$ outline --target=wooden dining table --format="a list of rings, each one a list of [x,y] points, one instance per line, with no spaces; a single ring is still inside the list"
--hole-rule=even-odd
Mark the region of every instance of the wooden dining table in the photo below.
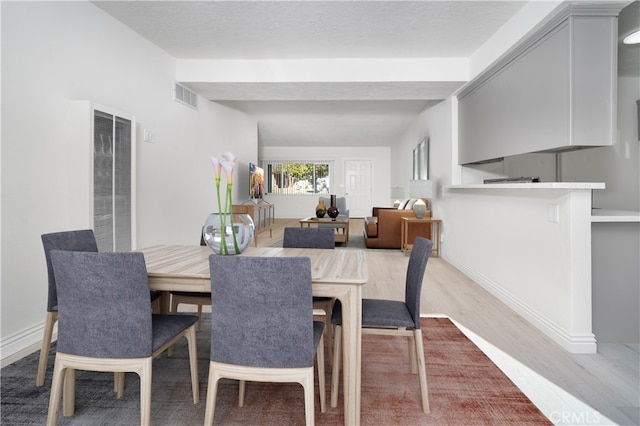
[[[312,272],[312,292],[314,296],[323,296],[339,299],[342,305],[343,372],[344,412],[345,425],[360,425],[361,358],[362,286],[369,280],[365,252],[361,250],[333,250],[267,247],[249,247],[240,255],[267,257],[310,257]],[[157,245],[139,250],[144,254],[151,289],[165,292],[177,291],[211,292],[210,275],[208,258],[213,252],[206,246]],[[163,296],[163,310],[168,311],[168,296]]]

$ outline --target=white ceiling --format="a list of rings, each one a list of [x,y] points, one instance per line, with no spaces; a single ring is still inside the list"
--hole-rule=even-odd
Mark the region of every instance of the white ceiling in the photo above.
[[[96,5],[177,59],[255,60],[362,58],[467,58],[525,5],[526,1],[306,1],[95,1]],[[251,114],[258,120],[260,145],[265,146],[380,146],[394,144],[419,112],[427,106],[447,97],[465,82],[422,81],[377,83],[352,81],[335,83],[294,82],[274,84],[189,83],[188,87],[207,99],[223,103]]]

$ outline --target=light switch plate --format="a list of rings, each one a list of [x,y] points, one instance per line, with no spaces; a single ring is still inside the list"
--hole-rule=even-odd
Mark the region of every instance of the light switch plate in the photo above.
[[[144,141],[147,142],[151,143],[155,143],[156,139],[156,138],[155,132],[152,131],[147,129],[144,129]]]
[[[555,204],[548,204],[547,209],[548,221],[552,223],[559,223],[559,205]]]

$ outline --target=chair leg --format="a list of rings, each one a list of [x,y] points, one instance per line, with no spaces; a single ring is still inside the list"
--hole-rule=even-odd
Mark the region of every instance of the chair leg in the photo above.
[[[315,422],[314,399],[314,373],[312,368],[310,373],[304,377],[301,381],[304,390],[305,406],[305,417],[307,426],[314,426]]]
[[[218,384],[219,377],[215,371],[215,369],[210,365],[208,381],[208,387],[206,399],[205,417],[204,424],[206,426],[212,425],[213,423],[217,394]]]
[[[325,373],[324,344],[324,339],[321,335],[316,354],[317,367],[318,375],[318,386],[319,390],[320,402],[321,413],[326,413],[326,392]]]
[[[64,379],[63,398],[63,415],[66,417],[72,417],[75,413],[75,396],[76,374],[76,370],[72,368],[66,368],[66,371]]]
[[[170,312],[171,314],[175,314],[179,311],[177,309],[179,304],[175,297],[171,294],[171,303]],[[174,345],[170,345],[167,351],[168,356],[171,357],[173,354],[174,349]]]
[[[197,349],[196,342],[196,334],[195,327],[191,326],[187,331],[186,336],[188,342],[188,346],[190,365],[192,387],[193,399],[194,404],[198,403],[200,398],[199,395],[198,367]]]
[[[332,362],[333,358],[333,343],[332,341],[334,332],[333,325],[331,321],[333,308],[335,301],[335,299],[330,300],[327,305],[326,316],[326,322],[325,320],[326,327],[327,341],[327,345],[329,349],[329,361]]]
[[[331,321],[332,313],[335,299],[330,299],[332,300],[319,302],[314,303],[314,309],[322,309],[325,313],[325,329],[324,333],[327,337],[326,343],[328,347],[330,366],[333,358],[332,354],[333,348],[332,342],[333,332],[333,327]]]
[[[244,400],[246,387],[246,383],[244,380],[240,380],[239,383],[238,407],[243,407],[244,405]]]
[[[144,361],[139,372],[140,380],[140,399],[141,421],[141,425],[148,426],[151,424],[151,409],[152,365],[152,358],[150,357]]]
[[[49,356],[50,346],[52,338],[54,324],[57,320],[57,312],[47,312],[45,323],[44,334],[41,349],[38,369],[37,373],[36,386],[40,387],[44,385],[46,372]]]
[[[160,302],[161,298],[158,298],[151,303],[152,313],[157,314],[159,314],[161,311],[161,304]]]
[[[197,307],[197,314],[198,318],[197,327],[197,331],[201,331],[202,321],[202,314],[203,306],[202,304],[198,304]]]
[[[177,308],[179,304],[179,303],[173,295],[171,297],[171,304],[170,313],[177,313]]]
[[[416,350],[415,354],[417,358],[418,367],[420,384],[422,400],[422,407],[424,413],[429,413],[430,411],[428,396],[427,380],[426,373],[426,369],[422,337],[421,329],[415,329],[414,332],[414,341]]]
[[[52,385],[50,397],[47,420],[47,425],[52,426],[56,426],[59,414],[60,403],[65,375],[65,369],[56,357],[53,373]]]
[[[410,336],[408,339],[408,347],[409,351],[410,363],[411,373],[413,374],[417,374],[418,372],[417,364],[416,359],[416,349],[414,336]]]
[[[331,383],[331,407],[337,407],[338,393],[339,381],[339,377],[341,350],[341,341],[342,335],[341,326],[337,325],[334,328],[334,334],[333,357],[333,361]]]
[[[117,399],[123,398],[122,397],[124,392],[125,378],[125,373],[123,372],[117,372],[115,373],[114,374],[114,390],[116,394]]]

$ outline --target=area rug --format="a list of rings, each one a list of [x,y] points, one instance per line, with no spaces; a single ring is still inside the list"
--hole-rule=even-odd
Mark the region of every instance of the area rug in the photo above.
[[[431,414],[421,412],[420,393],[417,375],[410,374],[406,340],[388,336],[364,336],[362,344],[362,388],[361,425],[547,425],[551,424],[527,397],[447,318],[422,318]],[[201,395],[200,404],[192,404],[186,343],[179,342],[171,359],[165,356],[154,361],[153,372],[152,423],[156,425],[199,425],[203,424],[207,384],[209,341],[209,316],[205,315],[203,329],[198,335],[199,372]],[[292,425],[305,424],[302,388],[295,384],[274,384],[248,383],[244,408],[237,407],[237,382],[221,381],[214,423],[221,425]],[[139,425],[139,381],[136,375],[127,373],[125,395],[118,401],[113,394],[113,374],[77,372],[76,416],[59,420],[59,425]],[[1,370],[1,424],[6,425],[45,425],[55,345],[53,345],[45,387],[35,387],[38,351]],[[316,425],[342,425],[344,421],[341,394],[337,408],[328,407],[327,413],[321,413],[316,400]],[[327,364],[327,397],[329,401],[330,368]]]

